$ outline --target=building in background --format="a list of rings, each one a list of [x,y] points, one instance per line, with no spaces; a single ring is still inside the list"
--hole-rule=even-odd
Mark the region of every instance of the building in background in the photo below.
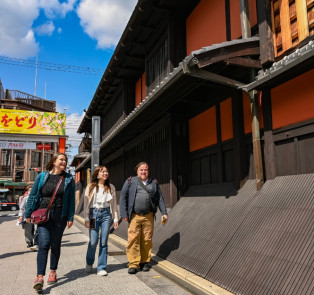
[[[92,117],[101,116],[100,163],[108,167],[111,181],[116,187],[118,197],[124,181],[136,172],[132,169],[139,161],[149,162],[151,175],[159,181],[167,206],[171,207],[167,227],[155,224],[154,253],[236,294],[312,294],[314,278],[312,237],[314,209],[313,205],[314,161],[314,0],[220,0],[159,0],[153,1],[139,0],[103,75],[78,130],[79,133],[92,134]],[[85,175],[91,167],[91,154],[83,161],[75,162],[77,175]],[[127,224],[122,222],[115,234],[127,239]],[[81,196],[88,178],[76,177],[83,185],[77,187]]]
[[[9,198],[15,199],[24,191],[27,184],[33,183],[38,173],[45,170],[45,166],[49,161],[54,152],[65,152],[66,140],[66,134],[65,130],[66,118],[65,114],[55,112],[56,102],[47,100],[16,90],[5,90],[0,80],[0,90],[1,94],[0,107],[0,186],[5,187],[10,189]]]

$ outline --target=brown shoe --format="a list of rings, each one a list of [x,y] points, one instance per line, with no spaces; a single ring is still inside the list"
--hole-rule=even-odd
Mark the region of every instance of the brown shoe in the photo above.
[[[47,282],[48,286],[49,285],[56,283],[57,279],[57,276],[55,271],[50,271]]]
[[[43,277],[44,276],[40,275],[36,277],[33,288],[38,291],[41,291],[43,287],[44,281]]]

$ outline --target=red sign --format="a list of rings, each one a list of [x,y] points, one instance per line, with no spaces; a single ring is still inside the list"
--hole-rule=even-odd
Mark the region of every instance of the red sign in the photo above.
[[[39,143],[38,145],[37,143],[37,149],[42,150],[44,148],[43,144]]]
[[[50,150],[51,149],[51,145],[49,144],[45,144],[44,147],[45,150]]]

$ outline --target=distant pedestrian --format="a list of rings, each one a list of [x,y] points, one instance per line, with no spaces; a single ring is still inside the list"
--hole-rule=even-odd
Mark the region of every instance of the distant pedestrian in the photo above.
[[[19,202],[19,215],[18,213],[19,218],[19,222],[24,230],[24,234],[26,243],[28,248],[33,251],[37,251],[38,249],[38,240],[37,227],[35,230],[35,225],[30,223],[27,223],[25,219],[25,211],[28,198],[32,187],[28,185],[26,192],[20,197]]]
[[[117,204],[115,188],[109,181],[109,172],[105,166],[98,166],[92,174],[92,178],[85,191],[84,206],[85,227],[89,229],[89,236],[90,240],[88,245],[86,257],[86,272],[91,274],[95,258],[96,247],[98,243],[99,231],[101,228],[101,233],[99,243],[99,250],[97,270],[97,275],[104,276],[108,274],[106,270],[108,253],[108,238],[110,226],[112,222],[112,215],[114,215],[114,229],[118,228],[118,219]]]
[[[162,214],[162,223],[165,224],[168,219],[167,211],[164,202],[162,193],[156,180],[149,177],[149,168],[147,162],[140,162],[135,168],[138,177],[132,177],[126,180],[122,188],[120,196],[120,212],[122,220],[129,222],[128,231],[128,243],[126,251],[129,264],[128,274],[135,274],[139,268],[144,271],[149,271],[150,269],[149,263],[151,259],[152,241],[154,226],[154,217],[158,206]]]
[[[33,288],[38,291],[42,290],[44,282],[44,277],[46,270],[49,249],[51,249],[50,258],[50,271],[47,283],[52,284],[57,281],[57,277],[56,272],[60,256],[61,248],[61,240],[65,227],[70,228],[73,224],[75,205],[75,186],[73,178],[71,174],[65,172],[68,160],[65,154],[61,153],[55,153],[52,157],[46,167],[47,171],[39,174],[36,179],[29,195],[25,213],[26,222],[31,222],[30,217],[32,212],[39,208],[47,208],[53,194],[58,186],[55,197],[49,212],[49,221],[38,225],[38,237],[39,247],[37,257],[37,276],[35,280]]]

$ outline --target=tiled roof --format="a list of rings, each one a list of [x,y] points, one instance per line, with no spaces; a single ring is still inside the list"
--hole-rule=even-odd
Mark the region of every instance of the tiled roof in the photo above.
[[[262,85],[266,82],[283,73],[289,70],[303,62],[307,60],[313,59],[314,55],[314,42],[312,39],[309,43],[290,54],[286,56],[278,62],[273,63],[271,67],[263,70],[260,70],[257,75],[254,82],[248,84],[240,88],[243,90],[248,92]]]

